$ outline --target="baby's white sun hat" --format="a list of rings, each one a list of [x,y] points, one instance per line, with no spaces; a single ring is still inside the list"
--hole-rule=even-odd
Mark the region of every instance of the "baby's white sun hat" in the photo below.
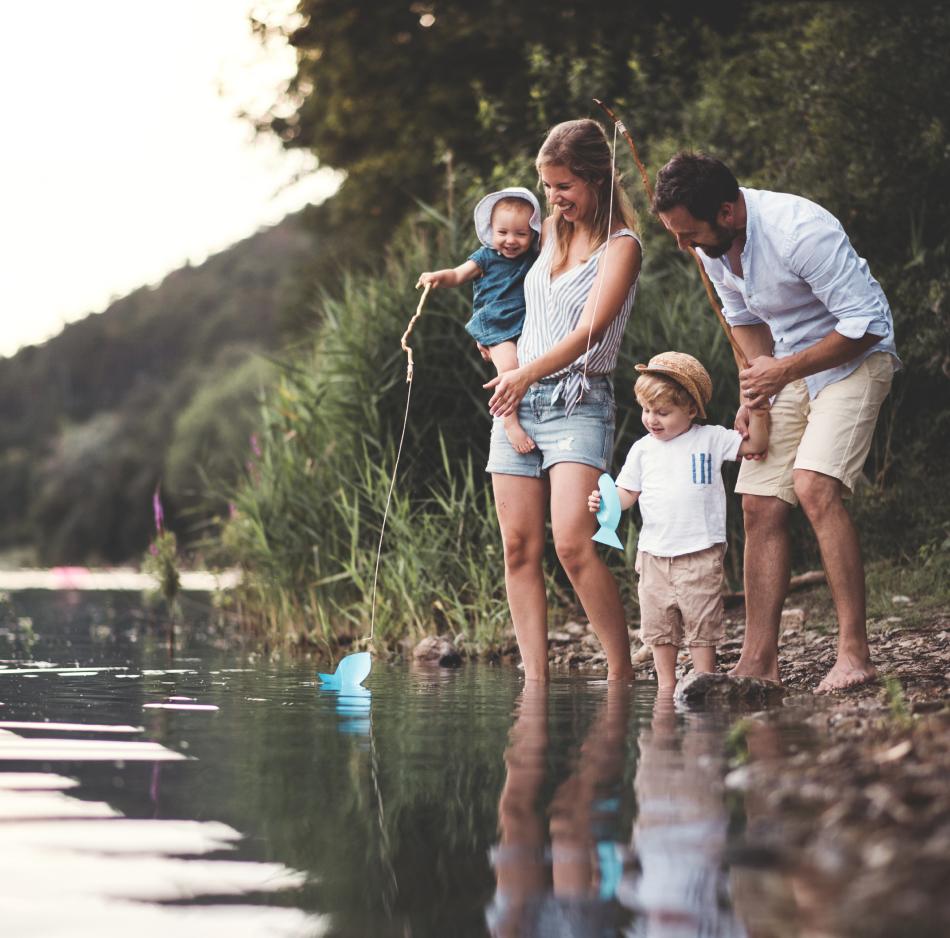
[[[540,235],[541,229],[541,212],[539,203],[535,195],[525,187],[509,187],[502,190],[488,194],[479,201],[474,210],[474,219],[477,236],[483,245],[491,247],[492,235],[491,218],[494,207],[502,198],[519,198],[529,202],[533,209],[529,224],[532,229]]]

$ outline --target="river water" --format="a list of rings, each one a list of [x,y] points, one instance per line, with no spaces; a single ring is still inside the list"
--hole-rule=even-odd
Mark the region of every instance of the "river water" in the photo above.
[[[757,874],[727,862],[744,822],[742,801],[726,792],[728,714],[678,713],[649,680],[618,689],[592,677],[556,676],[549,689],[526,690],[515,668],[471,664],[454,671],[374,663],[365,695],[344,697],[321,689],[310,661],[254,655],[208,627],[201,606],[189,601],[187,631],[172,656],[163,631],[129,594],[16,593],[1,607],[0,636],[0,915],[4,938],[43,936],[375,936],[730,936],[799,934],[790,922],[768,924],[756,911]]]

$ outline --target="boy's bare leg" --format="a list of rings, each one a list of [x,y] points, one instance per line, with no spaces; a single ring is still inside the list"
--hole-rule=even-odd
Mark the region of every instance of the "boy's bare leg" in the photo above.
[[[508,439],[518,453],[526,453],[536,448],[536,444],[521,426],[516,412],[502,419]],[[515,341],[506,341],[489,349],[491,359],[499,375],[506,371],[518,368],[517,347]]]
[[[694,672],[703,673],[714,672],[716,669],[716,650],[715,646],[690,645],[689,649],[693,665]]]
[[[670,692],[674,689],[676,682],[675,670],[679,648],[673,644],[652,645],[654,664],[658,680],[659,690],[664,693]]]

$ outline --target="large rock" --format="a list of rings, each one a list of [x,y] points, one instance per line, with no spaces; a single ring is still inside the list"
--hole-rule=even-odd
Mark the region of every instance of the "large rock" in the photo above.
[[[758,709],[779,703],[785,695],[785,689],[780,683],[764,679],[745,677],[733,677],[724,673],[703,673],[691,672],[678,683],[675,693],[675,700],[682,705],[695,708],[710,705],[718,705],[752,707]]]
[[[427,636],[420,641],[413,650],[413,658],[417,663],[428,664],[436,664],[442,667],[457,667],[461,665],[461,657],[453,643],[441,636]]]

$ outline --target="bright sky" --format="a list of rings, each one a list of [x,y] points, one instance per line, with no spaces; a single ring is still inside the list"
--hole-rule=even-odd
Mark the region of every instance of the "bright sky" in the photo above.
[[[60,331],[67,322],[104,309],[112,299],[160,279],[189,260],[193,264],[312,201],[319,201],[334,191],[338,178],[328,169],[317,170],[300,154],[287,154],[272,140],[257,139],[238,113],[242,108],[260,113],[273,99],[272,94],[293,71],[293,52],[285,46],[264,51],[247,26],[251,9],[273,18],[294,8],[292,0],[51,0],[0,0],[0,112],[5,120],[0,162],[0,355],[10,355],[21,345],[40,342]],[[303,170],[306,178],[291,182]]]

